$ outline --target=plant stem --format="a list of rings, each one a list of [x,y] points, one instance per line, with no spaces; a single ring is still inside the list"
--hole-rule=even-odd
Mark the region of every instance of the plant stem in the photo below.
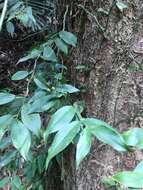
[[[84,10],[84,11],[95,19],[96,23],[100,30],[104,33],[105,29],[103,26],[102,27],[98,20],[95,14],[92,13],[82,5],[80,4],[78,5],[76,5]]]
[[[5,0],[4,3],[4,4],[1,16],[0,21],[0,32],[2,29],[2,27],[6,13],[8,4],[8,0]]]
[[[69,7],[67,4],[65,14],[64,13],[63,25],[63,32],[65,29],[66,23],[66,19]]]

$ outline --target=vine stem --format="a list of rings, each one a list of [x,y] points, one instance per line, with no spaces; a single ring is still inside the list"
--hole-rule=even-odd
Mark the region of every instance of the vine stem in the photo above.
[[[8,4],[8,0],[5,0],[4,3],[4,4],[1,16],[0,21],[0,32],[2,29],[2,27],[6,13]]]
[[[77,5],[77,6],[82,9],[88,14],[95,19],[95,21],[100,30],[104,33],[105,29],[103,26],[102,27],[98,20],[95,14],[92,13],[82,5],[80,4]]]
[[[29,88],[30,84],[34,77],[37,64],[37,62],[39,58],[39,56],[38,56],[35,61],[33,69],[32,74],[29,80],[28,79],[27,87],[25,95],[27,97],[29,93]]]
[[[63,26],[63,32],[65,30],[66,24],[66,19],[69,8],[68,4],[66,7],[65,15],[64,13]]]

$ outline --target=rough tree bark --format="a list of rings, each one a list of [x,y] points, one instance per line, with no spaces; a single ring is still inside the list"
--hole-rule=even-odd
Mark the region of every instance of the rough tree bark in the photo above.
[[[143,92],[143,71],[131,72],[128,69],[129,65],[134,65],[136,60],[141,61],[142,55],[133,53],[138,49],[138,42],[143,35],[143,18],[142,14],[143,4],[143,0],[125,0],[124,2],[128,4],[128,9],[121,12],[115,7],[111,8],[115,1],[109,0],[95,0],[97,1],[88,0],[75,2],[71,1],[73,11],[70,22],[73,30],[78,36],[79,41],[76,49],[72,51],[72,55],[67,64],[70,65],[72,72],[72,76],[76,85],[87,91],[81,97],[85,100],[87,109],[85,114],[89,117],[95,117],[104,120],[120,131],[126,130],[133,127],[143,127],[143,119],[140,114],[143,110],[143,102],[142,98]],[[110,147],[102,144],[95,140],[90,154],[86,160],[81,164],[80,168],[77,172],[72,164],[68,167],[65,179],[64,190],[104,190],[101,180],[103,176],[108,176],[118,171],[133,169],[137,162],[143,158],[142,152],[138,151],[128,154],[122,154],[115,151]],[[97,22],[96,18],[90,13],[97,14],[100,7],[110,12],[108,16],[103,13],[98,13],[97,18],[100,22],[101,26]],[[84,65],[88,67],[88,71],[81,72],[74,69],[76,65]],[[102,25],[106,29],[106,34],[102,32],[101,27]],[[107,33],[109,34],[108,39],[104,39]],[[136,57],[135,59],[131,58],[132,53]],[[83,7],[76,7],[80,3]],[[64,2],[60,5],[65,7]],[[72,155],[73,161],[75,157]]]

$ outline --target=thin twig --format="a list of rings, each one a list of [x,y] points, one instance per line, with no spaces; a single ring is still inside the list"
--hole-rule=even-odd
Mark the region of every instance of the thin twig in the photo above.
[[[1,16],[0,21],[0,32],[2,30],[2,26],[4,21],[7,9],[8,4],[8,0],[5,0],[4,3],[4,4]]]
[[[101,25],[98,20],[95,14],[92,13],[82,5],[80,5],[82,4],[76,5],[84,10],[84,11],[95,19],[96,23],[100,30],[104,33],[105,32],[105,28],[102,26]]]
[[[68,4],[66,7],[65,15],[64,13],[63,26],[63,32],[65,30],[66,24],[66,19],[69,8]]]

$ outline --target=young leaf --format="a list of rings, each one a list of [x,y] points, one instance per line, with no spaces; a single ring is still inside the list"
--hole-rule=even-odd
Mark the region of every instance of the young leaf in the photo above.
[[[60,38],[65,42],[70,45],[74,46],[75,47],[77,43],[77,37],[73,34],[69,32],[65,31],[61,31],[59,34]]]
[[[45,47],[44,48],[43,55],[41,56],[44,60],[49,61],[57,62],[55,61],[57,61],[57,57],[56,57],[55,53],[51,47],[47,46]]]
[[[28,114],[29,108],[30,110],[30,106],[29,104],[25,104],[22,108],[21,113],[22,122],[23,122],[25,127],[28,129],[34,134],[39,137],[40,133],[41,123],[41,119],[39,114]]]
[[[56,133],[58,134],[56,134],[51,146],[50,147],[48,151],[48,156],[46,162],[46,168],[47,168],[49,163],[51,159],[66,148],[72,141],[79,131],[80,129],[80,123],[79,121],[75,121],[69,124],[65,124],[61,130]]]
[[[87,128],[84,128],[80,135],[80,137],[77,145],[76,156],[76,162],[77,168],[78,168],[81,162],[86,156],[90,151],[92,140],[92,136],[90,128],[86,127]]]
[[[3,105],[11,102],[15,99],[15,95],[8,93],[0,93],[0,105]]]
[[[0,119],[0,142],[2,138],[9,126],[12,121],[13,118],[12,115],[8,114],[8,115],[1,116]]]
[[[20,80],[25,79],[28,75],[29,73],[26,71],[20,71],[16,72],[12,77],[12,80]]]
[[[113,180],[114,180],[119,183],[125,186],[125,187],[136,188],[143,188],[143,172],[138,172],[132,171],[134,172],[127,171],[129,172],[120,172],[112,176]]]
[[[116,4],[117,8],[122,12],[123,12],[123,10],[128,8],[128,7],[125,3],[117,1]]]
[[[50,133],[52,133],[56,132],[60,130],[72,120],[75,114],[75,110],[73,106],[65,106],[61,108],[54,113],[50,120],[46,130],[44,134],[44,138],[46,141]]]
[[[66,43],[59,38],[56,38],[55,41],[56,46],[60,49],[58,50],[60,50],[66,54],[67,56],[68,52],[68,46],[65,44]]]
[[[123,138],[122,137],[118,132],[109,125],[106,123],[102,121],[97,119],[87,118],[88,119],[84,119],[83,122],[85,125],[91,129],[91,131],[97,138],[98,139],[103,142],[110,145],[115,149],[119,151],[127,151],[127,148]]]
[[[14,147],[19,151],[26,161],[28,156],[28,155],[31,144],[31,136],[29,131],[20,121],[17,121],[13,122],[13,123],[11,127],[11,136]]]
[[[141,128],[132,128],[134,129],[130,129],[130,130],[123,133],[123,135],[122,135],[125,141],[128,146],[132,146],[137,148],[139,149],[143,149],[143,129]]]

